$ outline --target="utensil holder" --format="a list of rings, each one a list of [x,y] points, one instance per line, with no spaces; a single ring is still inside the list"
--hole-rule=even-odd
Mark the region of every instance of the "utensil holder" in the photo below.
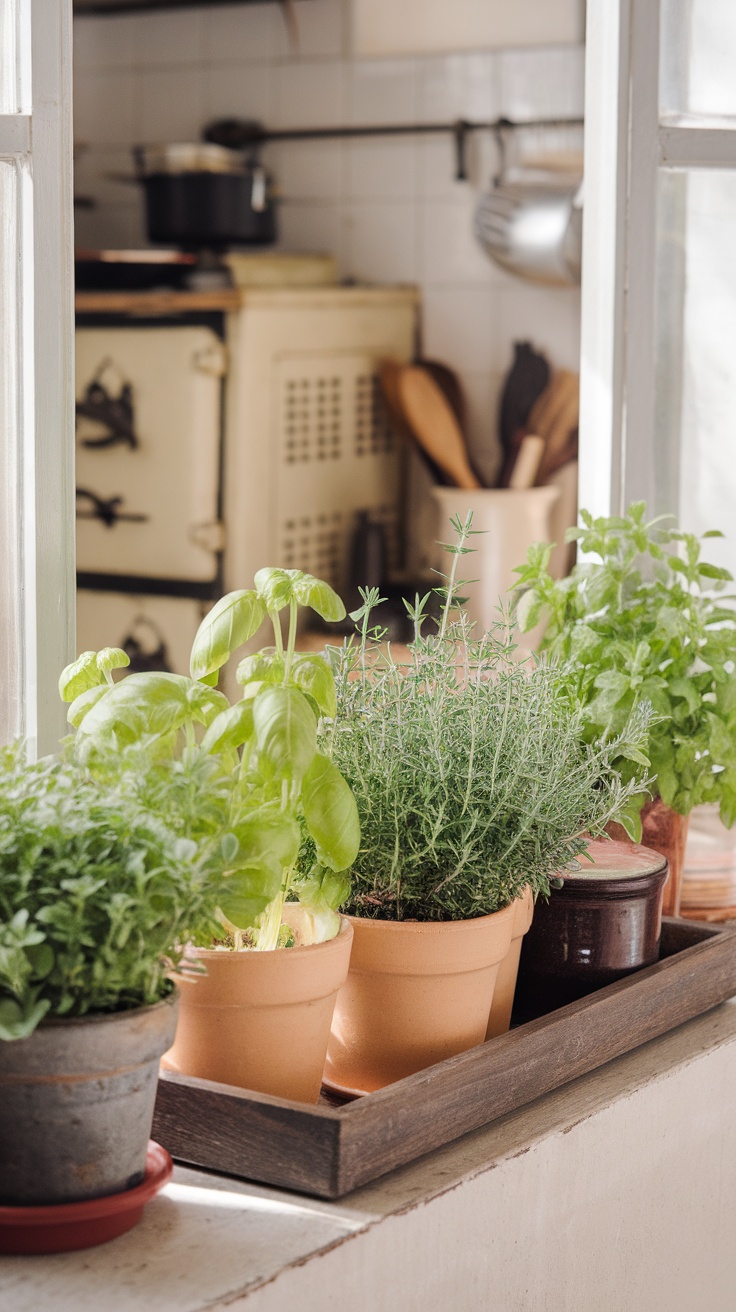
[[[499,618],[499,607],[509,601],[509,591],[516,583],[514,569],[524,563],[529,546],[536,542],[552,542],[551,519],[553,508],[561,495],[558,487],[544,486],[524,490],[504,489],[481,489],[468,491],[456,488],[436,487],[431,490],[438,506],[438,542],[452,542],[452,532],[449,522],[456,514],[463,523],[469,511],[473,514],[473,531],[479,534],[470,541],[475,553],[463,559],[464,572],[472,580],[461,590],[468,599],[465,609],[480,631],[487,631]],[[438,562],[443,570],[447,568],[447,555],[438,549]],[[520,635],[519,639],[526,648],[533,634]]]

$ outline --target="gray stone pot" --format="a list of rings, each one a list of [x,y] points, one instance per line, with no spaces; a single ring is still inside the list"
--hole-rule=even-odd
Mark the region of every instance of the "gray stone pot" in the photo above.
[[[112,1014],[46,1021],[27,1039],[0,1043],[0,1205],[42,1205],[81,1201],[120,1192],[135,1186],[143,1179],[154,1106],[160,1056],[173,1044],[179,996],[175,992],[169,999],[152,1006]]]

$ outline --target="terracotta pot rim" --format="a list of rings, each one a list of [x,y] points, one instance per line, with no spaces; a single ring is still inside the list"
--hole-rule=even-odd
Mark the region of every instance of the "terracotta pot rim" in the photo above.
[[[158,1010],[173,1006],[178,1002],[179,990],[173,983],[171,991],[166,997],[155,1003],[129,1007],[112,1012],[90,1012],[80,1016],[45,1017],[28,1038],[32,1039],[34,1034],[41,1030],[71,1028],[76,1026],[101,1025],[129,1020],[136,1015],[148,1015]]]
[[[382,929],[390,933],[406,932],[418,935],[443,932],[459,933],[473,926],[485,926],[494,917],[510,912],[515,912],[518,899],[491,913],[487,913],[480,916],[456,920],[419,921],[411,919],[401,920],[391,920],[378,917],[367,917],[350,915],[344,916],[351,924]]]
[[[191,952],[196,958],[206,961],[214,960],[232,963],[251,961],[280,961],[286,959],[293,961],[299,959],[303,960],[307,954],[313,955],[317,952],[323,953],[336,950],[338,946],[342,947],[342,941],[348,931],[352,932],[351,918],[341,914],[340,930],[332,938],[323,942],[285,948],[277,948],[267,952],[261,952],[250,949],[243,949],[238,951],[192,947]]]

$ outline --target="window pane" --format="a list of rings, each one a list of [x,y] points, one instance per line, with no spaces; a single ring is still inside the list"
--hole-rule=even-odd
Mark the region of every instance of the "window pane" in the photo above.
[[[0,0],[0,113],[15,113],[20,109],[18,88],[19,82],[19,74],[17,61],[18,11],[18,0]]]
[[[17,391],[18,348],[16,299],[18,179],[15,164],[0,159],[0,346],[2,350],[2,367],[0,371],[0,690],[0,742],[5,742],[20,730],[19,687],[19,600],[17,583],[19,562],[18,545],[18,499],[19,473],[17,465],[18,418]]]
[[[736,0],[662,0],[662,22],[660,99],[661,109],[666,112],[714,118],[736,116],[736,77],[733,72],[736,47]]]
[[[662,512],[677,510],[684,528],[698,532],[719,527],[729,536],[708,543],[708,558],[736,572],[736,530],[733,525],[736,496],[736,321],[736,172],[696,170],[662,174],[660,186],[659,228],[657,403],[656,431],[657,509]]]

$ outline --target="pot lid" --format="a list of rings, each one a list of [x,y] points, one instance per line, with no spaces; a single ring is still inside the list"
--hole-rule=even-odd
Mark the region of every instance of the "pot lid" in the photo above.
[[[603,880],[637,878],[663,870],[666,863],[665,857],[658,852],[640,845],[624,841],[597,839],[589,843],[586,854],[579,855],[580,870],[560,872],[560,877],[571,883],[596,879]]]

